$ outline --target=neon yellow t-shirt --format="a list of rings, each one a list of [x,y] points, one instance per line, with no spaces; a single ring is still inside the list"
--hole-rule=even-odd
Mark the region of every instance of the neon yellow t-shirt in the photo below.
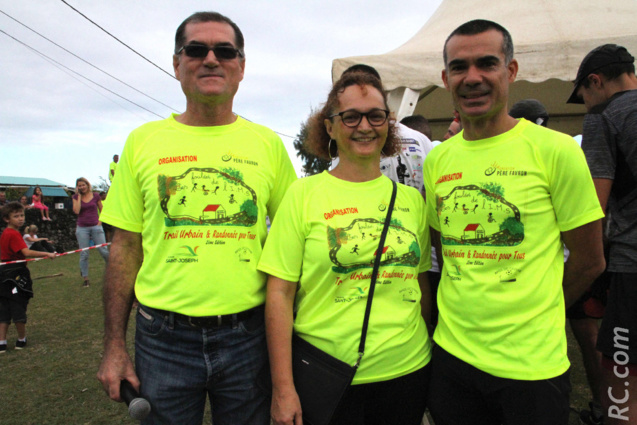
[[[126,143],[113,185],[110,190],[101,217],[103,221],[128,231],[141,233],[144,259],[135,284],[135,293],[141,304],[193,316],[217,315],[234,313],[264,304],[266,275],[256,269],[267,233],[266,216],[273,218],[286,190],[296,178],[290,159],[279,137],[269,129],[240,118],[230,125],[211,127],[186,126],[176,121],[173,116],[167,119],[146,124],[131,133]]]
[[[492,138],[468,142],[460,135],[450,139],[432,151],[425,162],[428,220],[432,227],[441,232],[444,266],[438,294],[439,320],[434,339],[440,346],[455,356],[479,369],[498,377],[525,380],[548,379],[564,373],[568,368],[563,291],[563,252],[560,232],[568,231],[598,219],[603,216],[583,153],[571,137],[522,120],[511,130]]]
[[[392,182],[384,176],[366,183],[350,183],[325,173],[301,179],[292,185],[282,203],[268,238],[258,268],[262,271],[285,280],[299,283],[295,304],[296,315],[294,329],[300,336],[324,351],[352,365],[356,362],[373,264],[392,191]],[[423,197],[416,189],[398,184],[397,197],[386,241],[373,300],[364,356],[354,379],[354,384],[384,381],[408,374],[425,366],[430,360],[430,344],[420,307],[421,292],[417,280],[418,273],[430,269],[430,242]]]
[[[117,166],[117,163],[113,161],[112,161],[109,168],[109,181],[113,181]]]

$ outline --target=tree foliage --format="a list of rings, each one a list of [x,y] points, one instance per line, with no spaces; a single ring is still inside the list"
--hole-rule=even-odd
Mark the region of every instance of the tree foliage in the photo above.
[[[482,184],[482,188],[486,190],[489,194],[485,194],[485,193],[479,190],[478,195],[486,197],[489,201],[493,202],[497,202],[499,198],[504,197],[504,190],[503,186],[497,183],[489,182],[490,183]]]
[[[107,192],[110,188],[110,184],[104,177],[100,176],[99,177],[99,182],[96,183],[92,185],[92,187],[94,191],[103,192]]]
[[[248,199],[241,205],[240,210],[240,211],[244,212],[245,211],[248,216],[254,218],[256,218],[258,214],[258,208],[256,204],[254,203],[252,199]]]
[[[338,240],[336,232],[336,229],[328,225],[327,228],[327,237],[328,245],[330,249],[338,246]]]
[[[307,151],[305,145],[308,135],[308,121],[301,123],[301,128],[293,143],[294,147],[297,151],[297,157],[301,158],[303,162],[303,171],[305,176],[309,176],[320,173],[325,170],[328,170],[330,166],[330,161],[321,159]],[[310,116],[315,112],[311,111]]]
[[[243,181],[243,176],[240,170],[239,170],[232,168],[225,168],[221,170],[221,171],[226,174],[235,179],[238,181]],[[221,177],[227,180],[232,183],[236,184],[236,182],[232,180],[227,178],[224,174],[220,174],[220,178]]]
[[[415,241],[413,241],[410,245],[409,250],[410,252],[414,252],[417,257],[420,258],[421,253],[419,244]]]
[[[161,198],[168,196],[172,196],[176,194],[178,186],[178,181],[173,177],[161,174],[158,177],[158,191]]]
[[[510,234],[516,237],[524,237],[524,224],[517,220],[513,217],[508,217],[504,222],[500,224],[500,230],[503,231],[508,230]]]

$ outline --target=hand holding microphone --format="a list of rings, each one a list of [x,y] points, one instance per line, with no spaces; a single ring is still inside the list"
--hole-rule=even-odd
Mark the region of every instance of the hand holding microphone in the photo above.
[[[120,396],[127,404],[130,417],[136,420],[142,420],[150,413],[151,409],[149,402],[145,399],[141,398],[139,394],[127,380],[122,380],[120,386]]]

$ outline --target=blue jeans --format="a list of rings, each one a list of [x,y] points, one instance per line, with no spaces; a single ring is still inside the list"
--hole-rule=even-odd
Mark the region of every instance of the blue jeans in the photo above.
[[[141,306],[137,313],[135,345],[136,349],[135,356],[136,372],[141,382],[140,394],[151,403],[152,412],[141,424],[146,425],[169,424],[202,425],[206,398],[210,398],[212,409],[212,424],[217,425],[270,425],[270,397],[257,387],[256,382],[259,371],[268,363],[263,312],[254,315],[249,319],[230,325],[213,328],[196,328],[145,306]]]
[[[76,236],[80,248],[86,248],[90,246],[90,242],[92,239],[96,246],[105,243],[105,235],[101,225],[95,225],[97,226],[85,227],[76,226]],[[89,250],[80,252],[80,258],[79,263],[82,277],[88,277],[89,254]],[[102,247],[97,249],[107,263],[108,262],[109,256],[108,247]]]

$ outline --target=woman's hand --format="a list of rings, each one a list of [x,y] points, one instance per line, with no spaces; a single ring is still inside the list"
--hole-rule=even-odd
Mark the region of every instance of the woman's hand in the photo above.
[[[271,407],[271,417],[274,425],[302,425],[302,411],[300,401],[294,388],[290,388],[282,391],[273,391]]]
[[[291,342],[293,326],[293,306],[298,282],[287,281],[270,275],[267,284],[265,313],[266,329],[266,335],[268,346],[273,392],[271,408],[271,416],[275,425],[302,425],[301,405],[293,383],[292,368],[292,351]]]
[[[81,196],[82,196],[79,192],[76,194],[77,198],[72,198],[73,206],[72,204],[73,212],[78,216],[81,210]]]

